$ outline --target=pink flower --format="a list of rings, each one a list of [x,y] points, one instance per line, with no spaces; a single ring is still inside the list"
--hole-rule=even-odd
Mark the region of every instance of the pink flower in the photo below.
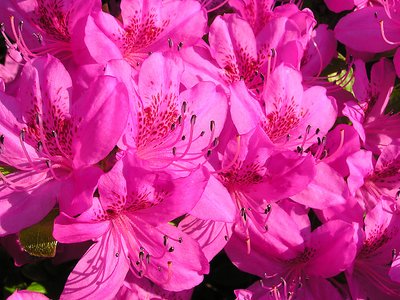
[[[18,73],[19,69],[19,63],[21,62],[22,58],[19,52],[14,49],[15,48],[9,48],[7,52],[4,65],[0,65],[0,79],[4,81],[3,82],[7,84],[15,79]]]
[[[51,56],[46,56],[29,61],[22,70],[21,79],[24,83],[20,88],[15,98],[2,93],[2,101],[0,107],[0,117],[1,149],[0,160],[12,168],[13,172],[7,176],[1,175],[2,181],[0,196],[0,211],[1,219],[0,234],[4,235],[14,233],[39,221],[54,207],[57,198],[61,210],[75,214],[87,209],[101,171],[95,164],[107,156],[115,146],[125,128],[128,115],[126,88],[114,78],[105,76],[95,79],[88,90],[78,99],[71,99],[71,78],[60,62]],[[21,217],[15,219],[15,213]]]
[[[356,63],[356,73],[354,87],[354,92],[359,100],[359,104],[351,101],[345,103],[345,107],[343,110],[343,114],[349,117],[354,127],[357,131],[367,150],[371,150],[374,154],[379,154],[385,146],[392,144],[398,145],[400,142],[400,136],[397,129],[400,123],[400,117],[398,114],[384,113],[393,90],[395,75],[393,65],[388,59],[381,59],[378,63],[374,64],[371,71],[371,78],[369,81],[366,73],[364,64],[360,61]]]
[[[399,146],[393,146],[386,146],[376,162],[373,158],[372,153],[368,151],[362,150],[349,156],[347,160],[350,171],[350,175],[347,180],[351,192],[355,195],[362,206],[368,211],[374,207],[380,200],[382,196],[391,197],[394,201],[399,188],[398,184],[400,177],[400,157]]]
[[[40,293],[31,291],[23,290],[18,291],[17,289],[12,295],[7,298],[7,300],[48,300],[49,298],[44,295]]]
[[[112,170],[101,177],[98,184],[99,198],[93,198],[93,205],[85,212],[75,219],[63,213],[55,220],[54,237],[61,242],[70,243],[92,239],[96,242],[81,259],[69,277],[61,299],[78,299],[90,297],[94,299],[102,296],[113,297],[121,287],[129,270],[136,276],[148,278],[165,289],[175,291],[188,289],[201,282],[203,273],[208,272],[208,263],[197,243],[178,229],[167,223],[189,212],[199,199],[208,179],[201,169],[187,177],[174,180],[166,173],[155,173],[136,167],[134,162],[127,157],[116,163]]]
[[[163,55],[159,53],[154,53],[144,62],[138,76],[137,98],[133,101],[131,110],[132,118],[129,130],[126,134],[126,141],[128,153],[136,157],[138,164],[155,170],[166,169],[176,172],[179,176],[206,163],[214,148],[218,146],[218,137],[224,125],[227,112],[227,102],[225,94],[211,82],[202,82],[189,89],[181,89],[180,86],[183,67],[181,59],[174,55]]]
[[[3,25],[2,31],[16,41],[16,45],[21,53],[24,59],[27,59],[49,53],[60,58],[69,58],[73,55],[72,51],[79,51],[79,47],[75,47],[74,35],[76,30],[81,31],[80,22],[89,15],[92,10],[101,10],[100,4],[95,4],[95,0],[82,1],[80,0],[71,2],[69,1],[47,0],[30,0],[24,1],[6,0],[0,2],[0,19]],[[7,38],[7,44],[11,47],[16,48],[11,43]]]
[[[355,11],[343,17],[338,23],[335,28],[335,35],[338,40],[347,46],[357,51],[378,53],[376,52],[382,52],[396,48],[399,44],[400,40],[400,30],[399,32],[400,21],[397,17],[398,13],[392,13],[400,8],[397,1],[381,1],[385,4],[386,8],[378,5],[374,2],[374,6],[369,6]],[[373,39],[373,43],[369,42]]]
[[[264,114],[261,118],[261,125],[271,141],[275,144],[288,149],[297,149],[300,151],[306,150],[312,143],[316,142],[317,137],[323,137],[333,125],[337,116],[335,99],[327,97],[325,88],[318,86],[314,86],[307,89],[303,89],[301,73],[290,67],[283,65],[279,65],[273,72],[265,85],[262,97],[262,105],[264,108]]]
[[[243,241],[247,237],[238,235],[232,237],[226,249],[229,256],[235,264],[242,270],[262,277],[265,294],[275,295],[276,299],[283,297],[305,299],[313,299],[319,295],[326,295],[330,293],[333,299],[341,299],[340,295],[327,279],[336,275],[350,267],[353,262],[356,252],[356,231],[354,226],[340,220],[329,221],[311,232],[309,227],[305,227],[298,218],[297,222],[286,212],[277,205],[273,205],[269,213],[266,217],[268,229],[264,234],[249,228],[252,249],[251,254],[246,253]],[[257,298],[253,299],[272,299],[270,298]]]
[[[88,18],[85,27],[84,41],[92,58],[99,63],[105,63],[112,59],[124,59],[136,68],[144,59],[148,57],[149,53],[170,51],[170,48],[177,49],[195,44],[206,32],[206,17],[205,12],[197,1],[192,0],[184,1],[172,1],[150,0],[141,1],[123,0],[121,3],[121,11],[122,23],[110,15],[101,11],[95,12]]]
[[[399,246],[399,227],[400,225],[398,212],[391,207],[390,202],[383,198],[382,201],[377,203],[375,207],[367,213],[364,223],[365,231],[360,232],[360,245],[356,259],[353,267],[346,272],[346,276],[353,298],[388,299],[398,299],[400,294],[400,283],[391,280],[388,273],[393,259]]]
[[[168,300],[172,299],[177,300],[190,300],[192,296],[193,289],[176,292],[171,292],[163,289],[146,278],[138,278],[130,273],[129,273],[121,289],[116,296],[116,299],[141,299],[164,300]]]

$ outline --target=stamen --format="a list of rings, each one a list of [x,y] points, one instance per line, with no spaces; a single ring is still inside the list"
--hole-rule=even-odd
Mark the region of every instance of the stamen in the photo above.
[[[240,135],[237,135],[236,138],[236,149],[235,154],[233,158],[229,163],[229,164],[215,171],[209,173],[213,174],[225,172],[231,168],[236,162],[239,156],[241,147],[240,142],[241,138]]]
[[[58,135],[57,135],[56,131],[52,130],[52,135],[55,139],[56,145],[58,149],[63,156],[69,160],[72,160],[70,156],[68,155],[63,151],[58,139]]]
[[[180,50],[183,46],[183,42],[179,42],[178,47],[177,45],[177,50],[180,51]]]
[[[385,33],[384,26],[384,22],[385,21],[381,20],[379,22],[381,34],[382,37],[385,42],[391,45],[399,45],[400,43],[400,41],[393,41],[389,40]]]

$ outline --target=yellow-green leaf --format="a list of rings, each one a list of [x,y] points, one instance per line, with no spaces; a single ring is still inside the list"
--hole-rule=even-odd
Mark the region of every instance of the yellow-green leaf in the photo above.
[[[39,257],[55,257],[56,251],[57,241],[53,238],[52,234],[53,228],[53,223],[55,218],[58,214],[58,210],[53,210],[40,222],[28,228],[23,230],[19,233],[19,237],[20,243],[22,247],[25,251],[31,255]]]
[[[15,171],[14,170],[12,167],[6,166],[0,166],[0,171],[3,175],[7,175]]]
[[[47,292],[45,287],[39,283],[37,282],[32,282],[27,288],[27,290],[37,292],[44,294],[48,293]]]

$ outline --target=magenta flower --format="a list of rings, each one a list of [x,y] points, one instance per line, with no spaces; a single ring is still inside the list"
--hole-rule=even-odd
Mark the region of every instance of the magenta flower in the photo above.
[[[389,101],[390,96],[393,90],[395,75],[395,71],[391,62],[387,59],[383,59],[373,65],[371,72],[371,78],[369,81],[366,73],[364,64],[361,62],[356,63],[356,72],[354,88],[354,92],[360,102],[358,103],[351,101],[345,103],[345,107],[342,114],[348,116],[354,127],[357,131],[367,150],[371,150],[375,154],[379,154],[385,146],[392,144],[398,145],[400,142],[400,135],[398,129],[400,122],[400,115],[396,114],[386,114],[385,110]]]
[[[197,168],[200,164],[205,164],[212,151],[218,144],[218,137],[224,125],[227,112],[227,102],[225,94],[211,82],[202,82],[189,89],[181,90],[180,86],[183,67],[181,59],[173,55],[164,55],[155,52],[144,63],[139,73],[137,95],[131,109],[132,118],[129,130],[126,134],[126,143],[130,154],[135,156],[139,164],[157,170],[168,168],[181,174]]]
[[[208,272],[208,264],[198,244],[185,234],[167,222],[183,215],[192,209],[201,196],[208,179],[201,169],[187,177],[173,180],[169,174],[150,172],[135,166],[135,162],[126,157],[116,163],[112,170],[101,177],[98,184],[99,198],[93,198],[93,205],[85,212],[75,219],[63,213],[55,220],[54,235],[59,242],[71,243],[93,239],[96,242],[81,259],[69,277],[61,299],[73,299],[107,297],[113,297],[121,287],[126,276],[129,271],[136,276],[148,278],[165,289],[175,291],[188,289],[201,282],[203,273]]]
[[[75,47],[75,40],[73,36],[76,30],[80,31],[80,21],[87,17],[92,10],[101,10],[100,4],[95,4],[95,0],[83,1],[79,0],[75,1],[41,0],[32,0],[24,1],[6,0],[0,2],[0,19],[2,22],[2,30],[6,32],[16,43],[17,48],[25,59],[27,59],[49,53],[60,58],[69,58],[73,55],[72,51],[79,51],[79,47]],[[15,48],[12,44],[8,40],[8,45]]]
[[[40,293],[26,290],[22,290],[18,291],[17,289],[12,295],[7,298],[7,300],[48,300],[49,298],[44,295]]]
[[[193,289],[186,290],[178,292],[174,292],[168,291],[163,289],[146,278],[138,278],[131,273],[127,273],[129,274],[125,280],[124,284],[116,296],[117,299],[148,299],[167,300],[171,299],[178,300],[190,300],[192,296]]]
[[[303,89],[301,73],[285,65],[280,65],[273,72],[265,85],[262,97],[262,105],[264,108],[264,114],[261,118],[261,125],[271,141],[275,144],[288,149],[297,149],[300,151],[307,149],[311,144],[316,142],[318,137],[321,139],[333,125],[337,116],[335,99],[327,97],[325,88],[318,86],[314,86],[307,89]]]
[[[385,147],[382,152],[377,161],[374,160],[371,152],[362,150],[349,156],[347,160],[350,171],[350,175],[347,180],[350,190],[357,198],[360,204],[368,211],[372,209],[378,203],[379,203],[382,196],[390,197],[394,200],[399,189],[398,183],[400,178],[400,161],[399,146],[393,146],[395,145]]]
[[[114,78],[104,76],[95,79],[89,89],[73,102],[71,96],[72,81],[69,75],[60,62],[51,56],[34,59],[25,65],[20,80],[24,82],[15,98],[2,93],[2,101],[0,107],[1,160],[15,171],[6,176],[1,175],[2,181],[0,196],[0,211],[1,219],[0,234],[4,235],[14,233],[41,220],[54,206],[58,199],[61,210],[74,214],[81,212],[89,206],[101,170],[94,165],[107,156],[115,146],[125,128],[128,116],[126,88]],[[15,219],[15,213],[21,217]]]
[[[170,48],[177,49],[195,44],[206,32],[206,15],[199,2],[193,0],[185,1],[171,1],[149,0],[141,1],[123,0],[121,3],[121,14],[122,22],[110,15],[101,11],[93,13],[87,20],[85,27],[85,31],[84,40],[89,52],[93,59],[99,63],[105,63],[112,59],[124,59],[135,67],[148,57],[149,53],[169,51]],[[183,26],[186,30],[180,30]]]
[[[301,217],[293,218],[293,210],[285,211],[277,205],[273,205],[266,218],[268,229],[262,235],[259,231],[248,228],[252,245],[251,254],[246,253],[244,240],[248,238],[243,235],[234,235],[229,242],[226,249],[231,260],[242,270],[262,277],[265,294],[270,293],[278,299],[282,297],[305,299],[314,299],[321,295],[332,293],[332,299],[340,299],[340,295],[327,279],[336,275],[350,267],[354,260],[356,252],[356,244],[357,240],[355,227],[348,223],[338,220],[329,221],[312,232],[300,221]]]
[[[346,272],[346,276],[353,298],[388,299],[398,299],[400,294],[400,284],[389,277],[389,271],[392,261],[396,255],[400,240],[399,229],[399,217],[397,209],[392,207],[391,202],[382,197],[382,201],[377,203],[376,207],[367,213],[364,223],[365,230],[360,235],[360,246],[353,267]]]
[[[400,20],[398,16],[398,10],[400,6],[398,1],[377,1],[378,3],[374,2],[374,6],[369,6],[355,11],[343,17],[338,23],[335,28],[335,34],[337,39],[348,47],[357,51],[377,53],[393,49],[398,47],[400,43]],[[369,42],[373,39],[374,43]],[[379,3],[384,5],[380,7]],[[359,33],[363,31],[363,35]]]

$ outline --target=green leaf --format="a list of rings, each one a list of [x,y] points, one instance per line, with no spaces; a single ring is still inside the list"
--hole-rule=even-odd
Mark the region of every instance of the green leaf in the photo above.
[[[6,166],[0,166],[0,171],[3,175],[7,175],[15,171],[12,167]]]
[[[44,294],[48,293],[47,292],[46,288],[44,286],[37,282],[32,282],[27,288],[27,290],[37,292]]]
[[[10,294],[14,293],[17,290],[23,290],[25,289],[27,285],[24,283],[19,283],[19,284],[11,286],[6,286],[5,285],[4,290]]]
[[[353,68],[348,68],[345,57],[339,53],[337,58],[335,58],[332,62],[324,71],[324,73],[327,73],[327,78],[329,82],[335,83],[354,95],[353,90],[354,81],[355,81],[353,74]]]
[[[54,257],[56,253],[57,242],[52,235],[54,219],[58,214],[58,210],[53,210],[40,222],[26,229],[22,230],[19,234],[19,240],[23,249],[28,253],[33,256],[42,257]]]

